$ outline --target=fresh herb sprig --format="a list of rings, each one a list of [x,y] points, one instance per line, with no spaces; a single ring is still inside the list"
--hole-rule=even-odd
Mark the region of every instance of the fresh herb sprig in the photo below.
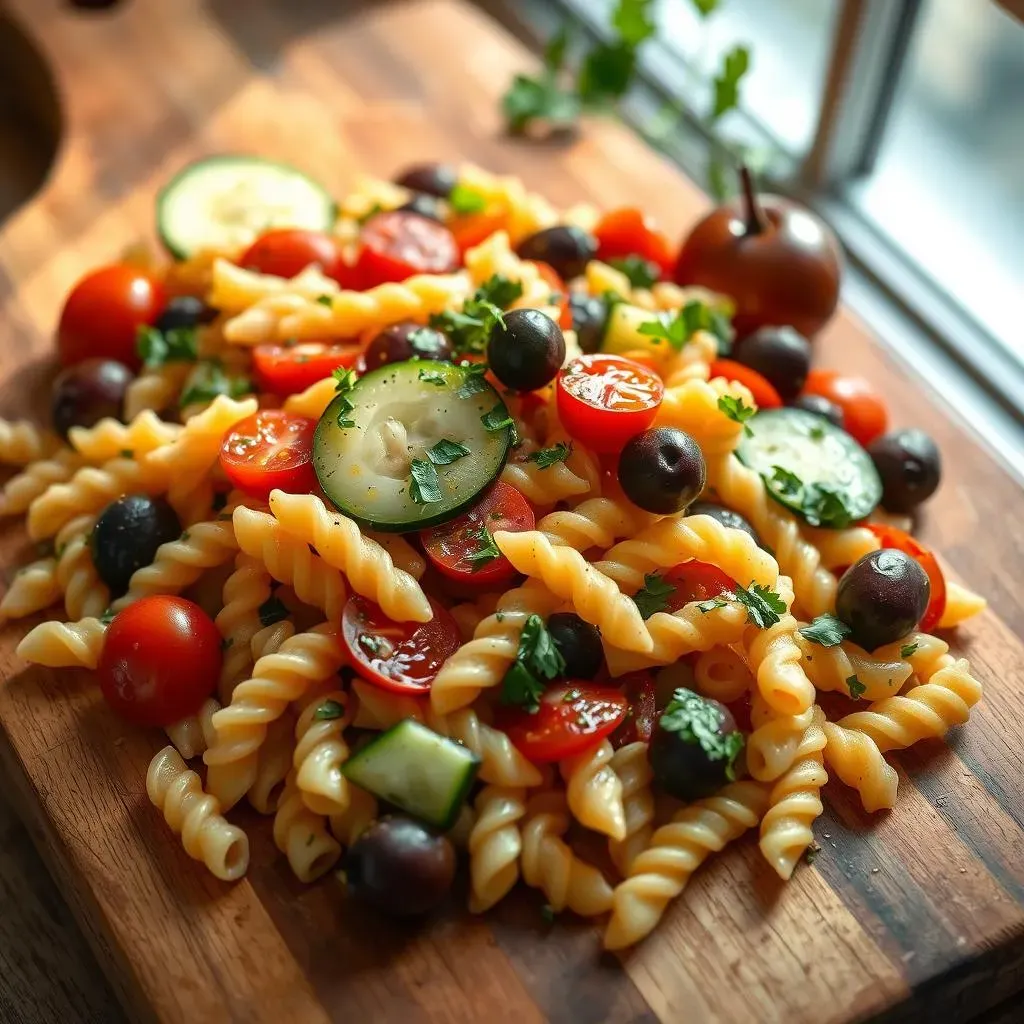
[[[571,456],[573,449],[572,443],[558,442],[553,446],[536,450],[527,456],[527,461],[536,463],[539,469],[543,470],[565,461]]]
[[[519,638],[516,659],[504,677],[500,697],[502,703],[521,707],[532,713],[539,711],[539,702],[547,683],[565,674],[566,663],[541,617],[532,613],[526,620]]]

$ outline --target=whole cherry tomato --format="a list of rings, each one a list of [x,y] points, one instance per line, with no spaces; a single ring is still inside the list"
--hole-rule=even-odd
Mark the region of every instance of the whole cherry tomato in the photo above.
[[[325,275],[337,279],[343,274],[344,262],[341,246],[337,239],[324,232],[302,229],[282,228],[268,231],[258,237],[240,258],[239,265],[246,269],[290,279],[312,264],[318,264]]]
[[[885,432],[888,422],[888,414],[884,403],[873,386],[863,378],[846,374],[840,371],[823,369],[812,369],[808,375],[803,393],[822,396],[832,402],[842,410],[844,419],[844,429],[862,445],[866,446]]]
[[[235,486],[254,496],[267,497],[274,488],[301,495],[316,490],[317,482],[312,460],[312,449],[316,420],[280,410],[266,410],[260,411],[236,424],[226,436],[221,447],[220,462],[227,476]]]
[[[358,252],[354,271],[362,288],[370,288],[386,282],[400,282],[415,274],[442,274],[454,271],[460,264],[460,252],[451,231],[438,222],[409,211],[396,210],[377,214],[369,219],[362,227]]]

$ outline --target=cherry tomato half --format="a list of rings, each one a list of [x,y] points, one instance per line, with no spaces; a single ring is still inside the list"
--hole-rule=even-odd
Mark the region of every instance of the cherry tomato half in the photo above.
[[[483,242],[494,233],[507,227],[507,216],[502,209],[495,209],[454,217],[449,226],[461,254]]]
[[[236,424],[223,440],[220,456],[221,466],[234,485],[252,495],[266,498],[274,488],[301,495],[313,491],[317,485],[312,459],[312,447],[316,423],[313,419],[279,410],[260,411]]]
[[[195,603],[176,596],[157,595],[143,598],[118,613],[109,627],[98,666],[100,687],[105,699],[120,716],[138,725],[164,727],[195,713],[216,687],[222,669],[221,636],[212,619]]]
[[[526,263],[531,263],[537,268],[539,275],[548,285],[551,291],[551,305],[559,308],[558,324],[564,330],[571,329],[573,325],[573,318],[569,300],[569,293],[564,281],[558,273],[550,264],[540,261],[522,261]]]
[[[429,599],[433,614],[432,621],[425,623],[406,622],[398,623],[388,618],[377,605],[354,594],[346,603],[342,616],[342,637],[354,666],[367,681],[389,691],[423,695],[429,692],[434,678],[443,664],[461,645],[461,637],[457,624],[450,614],[433,599]]]
[[[896,527],[882,524],[867,524],[867,528],[878,538],[882,547],[899,549],[919,562],[928,577],[930,585],[930,600],[924,616],[919,624],[919,629],[924,632],[930,631],[938,624],[945,610],[947,596],[945,578],[937,560],[932,552],[904,531]]]
[[[337,278],[344,265],[342,250],[338,241],[327,233],[302,229],[283,228],[267,231],[256,239],[239,260],[240,267],[262,273],[290,279],[312,264],[318,264],[327,277]]]
[[[803,393],[818,395],[831,401],[842,409],[844,416],[844,429],[862,445],[866,446],[886,431],[888,416],[884,402],[869,382],[860,377],[847,375],[839,371],[823,369],[812,369],[808,375]]]
[[[609,453],[620,451],[627,440],[650,426],[663,399],[664,387],[662,380],[656,373],[636,362],[615,355],[589,354],[576,358],[560,371],[557,381],[557,408],[562,424],[569,433],[595,451]]]
[[[728,359],[717,359],[712,362],[710,369],[710,377],[721,377],[741,383],[750,390],[759,409],[780,408],[783,403],[775,387],[757,371],[738,362]]]
[[[629,709],[625,718],[612,735],[611,742],[616,749],[637,741],[649,743],[658,714],[657,703],[657,688],[653,675],[647,671],[636,671],[620,677],[615,681],[628,699]]]
[[[362,350],[358,344],[334,344],[315,342],[304,342],[293,345],[260,345],[253,350],[253,360],[256,376],[262,390],[284,397],[300,392],[326,377],[339,367],[351,367]]]
[[[599,221],[594,232],[598,242],[598,258],[603,261],[636,255],[660,267],[663,278],[670,275],[675,264],[675,252],[667,236],[658,229],[654,221],[637,208],[629,207],[610,211]]]
[[[674,613],[689,603],[696,601],[704,601],[719,597],[730,597],[735,595],[736,582],[714,565],[696,560],[692,560],[677,565],[661,576],[662,582],[673,587],[673,592],[665,597],[666,607],[664,611]]]
[[[497,717],[497,726],[508,735],[514,745],[534,763],[543,763],[557,761],[585,750],[613,732],[626,716],[629,705],[626,697],[619,689],[595,686],[584,681],[569,681],[549,688],[540,699],[540,708],[535,714],[519,708],[502,708]]]
[[[408,211],[395,210],[377,214],[364,224],[360,236],[360,245],[354,271],[362,288],[369,288],[388,282],[400,282],[416,274],[443,274],[456,270],[460,263],[460,253],[454,237],[446,227],[436,221]]]
[[[141,325],[153,325],[166,303],[164,286],[145,270],[124,264],[115,264],[91,272],[77,282],[65,302],[58,328],[58,351],[62,365],[69,366],[93,357],[118,361],[132,369],[138,369],[141,364],[137,351],[137,332]]]
[[[500,530],[525,531],[534,529],[535,517],[531,506],[517,489],[499,480],[473,508],[466,513],[440,526],[421,531],[420,538],[426,553],[432,562],[443,575],[461,582],[492,585],[509,582],[517,572],[509,561],[497,551],[491,535]]]

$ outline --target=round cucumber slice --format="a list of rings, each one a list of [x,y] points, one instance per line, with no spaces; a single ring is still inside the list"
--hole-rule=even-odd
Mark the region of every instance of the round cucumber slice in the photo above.
[[[498,477],[506,461],[513,439],[513,423],[500,396],[478,371],[444,362],[414,360],[386,365],[364,376],[329,405],[315,431],[313,451],[314,467],[324,492],[341,511],[365,526],[381,531],[408,532],[448,521],[476,502],[480,493]]]
[[[812,525],[841,529],[870,514],[881,500],[882,484],[870,456],[852,437],[820,416],[800,409],[785,408],[760,412],[748,422],[750,433],[744,437],[737,451],[739,459],[760,474],[770,495]]]
[[[202,249],[238,249],[249,245],[261,233],[271,228],[289,227],[328,231],[336,219],[336,207],[331,197],[319,184],[297,169],[285,164],[245,155],[222,155],[203,159],[186,166],[161,191],[157,200],[157,225],[162,242],[177,259],[184,259]]]

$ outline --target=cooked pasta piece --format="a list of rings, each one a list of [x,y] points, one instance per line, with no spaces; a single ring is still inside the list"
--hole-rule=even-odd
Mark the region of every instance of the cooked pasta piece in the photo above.
[[[426,559],[413,545],[400,534],[364,530],[363,535],[369,541],[375,542],[383,548],[391,558],[396,569],[407,573],[419,582],[426,571]]]
[[[591,487],[587,480],[576,475],[565,462],[559,462],[542,468],[536,461],[530,461],[529,456],[539,448],[534,442],[524,440],[504,467],[500,479],[516,489],[535,506],[548,507],[566,499],[588,494]]]
[[[473,637],[476,629],[487,616],[494,614],[500,595],[496,594],[486,594],[475,601],[467,601],[451,607],[449,612],[458,626],[463,643],[469,642]]]
[[[179,425],[163,422],[153,411],[143,411],[126,424],[112,418],[104,418],[90,428],[72,427],[68,433],[70,446],[86,461],[95,465],[102,464],[121,455],[128,457],[140,457],[178,439],[183,428]]]
[[[620,949],[638,942],[652,931],[663,915],[670,901],[680,894],[694,873],[711,853],[720,851],[727,844],[758,824],[768,806],[768,791],[762,784],[749,781],[729,783],[714,796],[694,802],[675,814],[671,822],[657,829],[652,836],[651,845],[634,859],[627,878],[614,889],[612,912],[604,937],[605,949]]]
[[[206,750],[214,735],[214,728],[212,724],[212,717],[221,707],[220,702],[211,697],[206,700],[197,712],[165,727],[165,733],[182,758],[187,761],[202,754]]]
[[[144,369],[127,387],[124,400],[124,416],[130,421],[145,411],[152,411],[158,413],[175,408],[186,380],[194,368],[194,364],[190,362],[170,362],[158,367]]]
[[[39,497],[53,485],[67,482],[85,463],[81,456],[69,448],[62,448],[49,458],[31,463],[25,469],[8,480],[0,493],[0,515],[11,515],[23,513]]]
[[[216,798],[204,792],[199,776],[188,768],[173,746],[168,745],[152,758],[147,775],[147,792],[150,800],[163,814],[166,822],[175,833],[181,835],[183,847],[189,856],[204,863],[217,878],[232,882],[245,875],[249,860],[249,845],[246,833],[222,818],[220,806]]]
[[[49,557],[32,562],[18,571],[0,602],[0,620],[21,618],[31,615],[48,607],[60,599],[62,590],[58,574],[58,563],[56,559]]]
[[[609,839],[609,854],[619,873],[626,876],[633,861],[649,844],[653,829],[654,811],[654,799],[651,787],[653,775],[648,757],[648,743],[635,741],[615,750],[611,760],[611,767],[621,781],[625,823],[625,834],[621,840]]]
[[[343,846],[349,847],[378,816],[378,805],[375,796],[349,782],[349,803],[344,812],[331,816],[329,820],[331,832]]]
[[[340,213],[343,218],[359,222],[379,211],[396,209],[410,200],[413,196],[409,189],[386,180],[361,174],[357,179],[354,188],[346,196],[340,205]]]
[[[71,620],[102,616],[110,604],[110,590],[102,581],[94,564],[91,549],[91,537],[96,520],[96,516],[86,515],[72,519],[55,537],[55,550],[58,554],[56,576],[64,600],[67,617]]]
[[[946,584],[946,604],[937,628],[944,629],[954,628],[983,611],[988,605],[986,599],[955,581],[947,579]]]
[[[210,304],[228,316],[240,313],[270,298],[277,297],[296,297],[315,300],[322,296],[335,296],[342,290],[335,280],[326,276],[318,265],[309,265],[298,274],[289,278],[247,269],[230,260],[221,258],[212,261],[209,298]]]
[[[753,729],[746,741],[746,759],[749,772],[754,779],[767,782],[777,779],[791,767],[803,744],[806,733],[813,725],[815,706],[795,715],[780,714],[766,702],[761,694],[757,692],[753,699],[751,709],[751,722]]]
[[[552,789],[533,796],[527,804],[522,834],[521,870],[524,883],[542,891],[553,911],[559,912],[567,908],[582,916],[590,917],[605,913],[612,905],[612,889],[600,871],[580,858],[562,839],[569,827],[570,819],[564,794]]]
[[[715,647],[708,651],[701,651],[694,662],[694,678],[697,689],[702,695],[728,704],[738,700],[751,690],[754,680],[746,661],[731,647]]]
[[[880,541],[871,531],[863,527],[852,527],[844,529],[814,528],[802,525],[801,531],[806,539],[812,543],[819,553],[822,565],[829,570],[850,566],[866,554],[879,549]]]
[[[324,817],[309,810],[296,783],[294,771],[288,777],[274,817],[273,833],[275,844],[280,851],[286,855],[289,865],[298,880],[307,883],[319,878],[332,868],[341,855],[341,846],[329,831]]]
[[[711,365],[718,356],[718,341],[709,331],[700,330],[691,336],[679,352],[674,354],[665,364],[662,369],[662,375],[667,388],[672,389],[691,381],[706,381],[710,379]],[[730,393],[737,395],[742,394],[730,388]],[[653,297],[655,305],[659,301]],[[744,401],[747,406],[751,403]]]
[[[823,727],[826,737],[825,760],[830,770],[845,784],[858,792],[865,810],[870,812],[895,807],[898,777],[894,768],[886,762],[876,743],[865,734],[831,722],[824,722]]]
[[[572,814],[584,826],[618,841],[625,839],[626,831],[622,782],[611,764],[614,752],[608,740],[603,740],[593,747],[560,762],[560,772],[566,783],[566,797]]]
[[[223,638],[224,653],[218,692],[222,701],[229,704],[235,686],[251,671],[255,660],[249,643],[262,626],[260,608],[271,596],[271,577],[260,560],[242,552],[236,556],[234,571],[223,586],[223,605],[214,622]]]
[[[810,724],[803,734],[792,764],[774,785],[769,796],[769,806],[762,820],[760,830],[760,849],[766,860],[784,880],[790,878],[798,860],[813,840],[812,824],[824,811],[819,793],[829,778],[823,766],[823,753],[826,743],[823,727],[824,715],[820,707],[814,706]]]
[[[348,783],[341,771],[341,766],[349,758],[349,749],[343,734],[353,718],[354,702],[351,696],[338,689],[333,680],[311,690],[298,704],[299,715],[295,730],[296,744],[293,757],[296,784],[307,807],[318,815],[342,814],[349,801]]]
[[[80,667],[95,669],[103,649],[107,628],[107,624],[97,618],[87,618],[74,622],[47,621],[35,626],[20,642],[16,650],[18,656],[29,662],[49,667]]]
[[[24,466],[53,455],[61,446],[60,440],[50,432],[41,430],[29,421],[21,420],[9,420],[0,418],[0,464],[11,466]]]
[[[363,535],[358,525],[340,512],[329,512],[321,499],[314,495],[293,495],[277,490],[270,495],[271,511],[283,529],[294,538],[315,548],[320,558],[329,566],[343,573],[354,591],[379,605],[387,616],[396,621],[428,622],[433,616],[431,606],[417,580],[408,573],[396,567],[388,551],[375,541]]]
[[[637,529],[647,515],[624,501],[606,497],[595,497],[582,502],[571,510],[560,510],[549,513],[539,520],[536,528],[553,544],[567,546],[581,552],[593,547],[607,548],[620,538],[627,536]]]
[[[751,410],[757,408],[751,392],[741,383],[718,377],[709,381],[691,379],[666,389],[663,400],[658,409],[654,425],[658,427],[673,427],[684,431],[692,436],[706,455],[724,455],[734,451],[743,435],[745,425],[726,415],[719,404],[723,398],[735,399]]]
[[[283,407],[285,411],[317,420],[323,415],[329,405],[337,395],[337,381],[332,377],[327,377],[309,386],[303,391],[286,398]]]
[[[517,177],[495,175],[472,164],[464,164],[459,168],[458,183],[484,198],[488,212],[494,211],[503,214],[505,228],[513,244],[517,244],[524,238],[542,229],[559,223],[558,213],[542,195],[529,192]]]
[[[834,691],[852,696],[856,694],[867,700],[873,700],[898,693],[913,672],[912,665],[901,656],[901,650],[924,635],[918,634],[878,648],[869,653],[849,640],[843,641],[839,646],[825,647],[809,640],[798,631],[793,638],[801,652],[803,667],[808,677],[819,691]],[[927,636],[927,642],[935,639]]]
[[[260,814],[269,815],[276,813],[284,792],[286,780],[293,767],[293,756],[296,743],[295,738],[296,716],[290,709],[268,726],[266,737],[258,752],[255,777],[246,795],[247,802]]]
[[[469,835],[470,872],[471,888],[469,906],[472,913],[482,913],[496,904],[511,890],[519,876],[519,859],[522,849],[522,840],[518,824],[526,812],[525,790],[518,787],[504,787],[489,785],[480,790],[475,802],[476,820]]]

